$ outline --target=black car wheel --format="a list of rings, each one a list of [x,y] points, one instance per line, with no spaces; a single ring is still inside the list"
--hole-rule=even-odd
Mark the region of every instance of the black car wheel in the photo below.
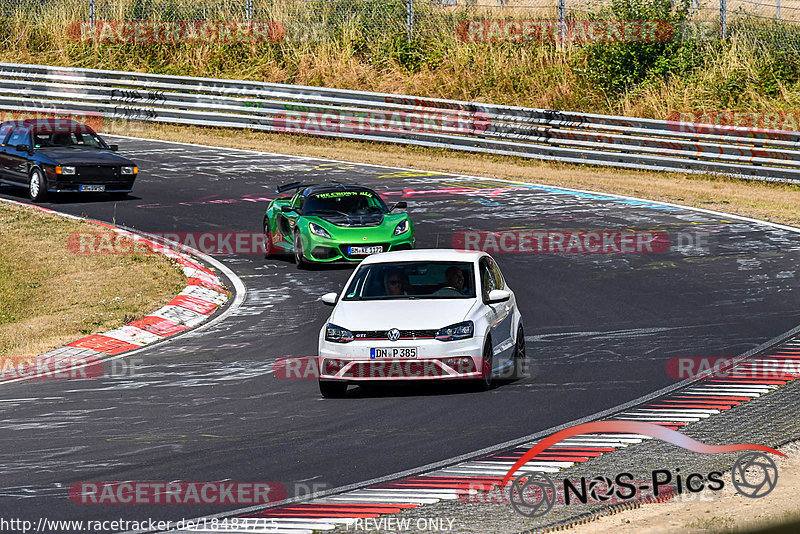
[[[479,390],[484,391],[491,390],[494,384],[493,379],[493,347],[490,339],[487,339],[483,354],[483,360],[481,370],[481,377],[476,384]]]
[[[296,232],[294,236],[294,253],[295,261],[299,269],[307,269],[310,265],[308,261],[306,260],[303,248],[301,236],[299,232]]]
[[[522,325],[520,325],[518,329],[516,342],[514,352],[514,378],[517,379],[523,378],[527,375],[526,364],[526,353],[524,333]]]
[[[31,171],[29,187],[29,193],[30,199],[34,202],[43,202],[47,196],[47,185],[43,174],[40,170],[35,168]]]
[[[341,381],[319,380],[319,389],[323,397],[328,398],[342,398],[346,396],[347,386],[347,381]]]

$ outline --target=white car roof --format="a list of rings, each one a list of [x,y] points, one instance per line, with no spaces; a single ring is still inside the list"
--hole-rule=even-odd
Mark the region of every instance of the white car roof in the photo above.
[[[376,254],[369,256],[362,261],[362,264],[369,264],[406,261],[451,261],[476,262],[482,257],[489,255],[481,251],[466,251],[451,249],[414,249]]]

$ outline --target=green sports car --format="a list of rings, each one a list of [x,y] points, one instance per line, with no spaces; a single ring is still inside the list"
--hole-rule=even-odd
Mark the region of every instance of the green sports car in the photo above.
[[[405,202],[399,202],[389,208],[373,190],[360,186],[340,184],[324,185],[308,185],[300,183],[292,183],[277,188],[279,196],[268,204],[264,218],[264,228],[267,256],[292,253],[298,266],[302,268],[311,263],[356,262],[374,253],[412,249],[415,243],[414,226],[407,213],[392,213],[395,209],[408,207]],[[294,195],[282,195],[287,191],[296,190]]]

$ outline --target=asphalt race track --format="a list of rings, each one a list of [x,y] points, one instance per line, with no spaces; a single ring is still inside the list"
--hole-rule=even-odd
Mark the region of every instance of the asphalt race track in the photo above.
[[[536,364],[536,375],[480,394],[461,386],[393,387],[383,390],[352,389],[347,399],[322,400],[315,380],[280,380],[271,374],[276,357],[316,355],[317,335],[330,309],[317,300],[324,292],[339,291],[351,270],[343,267],[300,272],[291,261],[267,260],[259,255],[218,255],[247,285],[247,299],[238,310],[215,327],[139,353],[135,375],[79,381],[34,381],[0,386],[2,425],[0,456],[0,508],[5,516],[27,519],[183,519],[224,511],[212,506],[135,506],[76,505],[67,498],[67,490],[74,482],[124,480],[157,481],[276,481],[286,485],[290,496],[311,487],[338,487],[453,457],[589,415],[675,383],[664,370],[667,359],[679,356],[735,356],[800,324],[798,261],[800,249],[796,235],[781,229],[684,209],[537,186],[524,186],[457,176],[159,142],[119,139],[120,149],[143,169],[130,199],[115,204],[105,198],[65,197],[45,206],[150,232],[260,231],[264,209],[278,184],[295,181],[323,183],[333,180],[362,183],[380,191],[388,202],[406,200],[417,227],[418,247],[450,247],[454,233],[466,230],[635,230],[701,236],[702,247],[673,248],[660,254],[503,254],[495,255],[522,308],[530,357]],[[2,186],[1,196],[24,201],[25,191]]]

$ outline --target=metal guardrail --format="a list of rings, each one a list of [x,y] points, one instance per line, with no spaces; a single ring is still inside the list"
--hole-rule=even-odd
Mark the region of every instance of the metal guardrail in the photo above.
[[[707,125],[539,109],[315,87],[102,70],[0,63],[0,109],[8,112],[69,113],[96,114],[105,118],[305,134],[516,156],[535,159],[626,168],[695,173],[715,173],[750,179],[800,183],[800,132]]]

